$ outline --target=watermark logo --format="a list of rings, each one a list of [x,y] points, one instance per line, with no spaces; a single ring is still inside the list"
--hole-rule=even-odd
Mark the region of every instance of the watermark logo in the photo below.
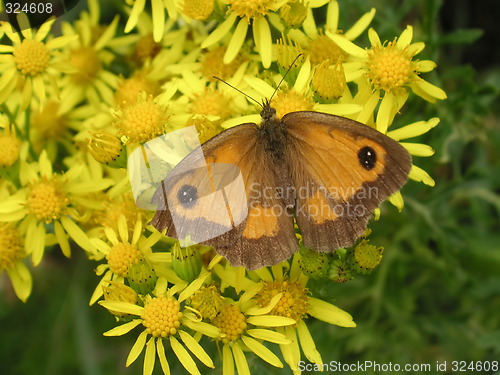
[[[0,14],[0,20],[8,22],[12,27],[14,31],[18,32],[30,28],[37,28],[51,18],[63,16],[78,4],[80,0],[55,0],[37,1],[31,0],[17,1],[4,0],[2,3],[2,11]],[[25,22],[26,20],[21,15],[26,16],[29,23]]]

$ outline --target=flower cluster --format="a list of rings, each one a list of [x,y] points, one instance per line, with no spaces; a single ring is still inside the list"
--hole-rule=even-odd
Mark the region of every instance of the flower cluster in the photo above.
[[[121,324],[104,334],[115,337],[142,328],[125,364],[133,363],[145,348],[144,374],[151,374],[157,358],[165,375],[170,373],[169,361],[177,359],[190,374],[200,374],[199,364],[213,369],[217,363],[206,351],[211,346],[218,346],[223,374],[250,374],[247,356],[256,356],[275,367],[289,366],[295,374],[303,353],[309,362],[321,365],[322,361],[306,324],[312,318],[343,327],[355,327],[350,314],[316,297],[307,285],[310,279],[341,283],[377,267],[382,259],[383,249],[369,243],[366,235],[354,246],[328,255],[309,250],[300,244],[300,250],[293,258],[278,265],[253,271],[232,267],[210,247],[196,246],[181,249],[176,241],[164,236],[149,225],[154,213],[135,203],[126,168],[127,155],[162,134],[194,124],[202,141],[206,141],[223,130],[245,122],[260,122],[260,108],[214,75],[259,101],[270,97],[279,117],[298,110],[311,110],[343,116],[367,124],[399,142],[423,134],[438,124],[439,118],[426,119],[410,124],[399,124],[396,117],[408,100],[417,96],[432,103],[446,98],[445,92],[421,77],[436,67],[435,62],[416,58],[426,45],[413,41],[413,27],[407,26],[398,37],[383,43],[374,29],[368,28],[376,12],[372,8],[350,28],[339,28],[339,4],[333,0],[249,0],[124,1],[118,14],[128,14],[128,19],[117,16],[104,25],[98,0],[87,0],[87,7],[72,24],[63,20],[56,30],[53,18],[34,29],[25,13],[17,15],[22,31],[17,33],[6,21],[0,24],[0,273],[5,270],[19,299],[25,302],[33,289],[30,268],[39,265],[50,251],[59,250],[69,259],[72,250],[79,249],[95,262],[99,280],[89,302],[102,304]],[[432,147],[420,143],[400,142],[413,157],[432,156]],[[422,169],[413,164],[409,178],[433,186],[435,181]],[[367,30],[370,46],[360,47],[353,41]],[[404,204],[399,191],[388,199],[400,210]],[[326,22],[318,26],[314,14],[324,13]]]

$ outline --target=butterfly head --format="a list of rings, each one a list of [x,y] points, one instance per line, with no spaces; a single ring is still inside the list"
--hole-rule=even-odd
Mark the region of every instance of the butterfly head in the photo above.
[[[269,99],[265,99],[262,104],[262,110],[260,113],[263,122],[266,122],[270,120],[274,120],[276,117],[276,110],[272,107],[271,106]]]

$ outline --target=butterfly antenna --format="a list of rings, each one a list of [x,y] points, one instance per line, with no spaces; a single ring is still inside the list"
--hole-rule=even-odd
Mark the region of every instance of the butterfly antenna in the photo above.
[[[281,85],[288,74],[297,61],[303,54],[298,54],[289,67],[279,82],[274,92],[268,101],[270,103]]]
[[[257,100],[245,93],[239,89],[232,85],[220,78],[216,76],[214,76],[212,77],[224,83],[235,90],[242,94],[248,98],[255,102],[260,106],[263,107],[263,105],[257,101]]]

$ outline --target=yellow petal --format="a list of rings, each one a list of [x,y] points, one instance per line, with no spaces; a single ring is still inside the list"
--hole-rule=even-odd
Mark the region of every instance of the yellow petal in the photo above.
[[[201,48],[204,49],[216,43],[229,33],[231,28],[237,19],[237,14],[233,13],[226,18],[224,22],[219,25],[201,44]]]
[[[409,174],[409,178],[415,181],[422,182],[427,185],[432,187],[435,186],[435,182],[429,174],[424,170],[412,164],[412,168]]]
[[[352,321],[352,316],[348,313],[333,305],[321,300],[314,298],[309,298],[309,302],[310,306],[309,310],[309,314],[314,317],[318,319],[326,322],[332,324],[338,325],[344,327],[354,327],[357,325]]]
[[[163,339],[158,337],[156,345],[157,348],[157,352],[162,370],[164,374],[165,375],[170,375],[170,368],[166,357],[165,350],[163,343]]]
[[[243,335],[241,338],[244,344],[255,354],[267,362],[274,366],[279,368],[283,368],[283,364],[275,354],[265,346],[254,339]]]
[[[371,27],[368,31],[368,35],[370,43],[372,47],[378,47],[382,45],[378,33],[372,28]]]
[[[429,72],[435,69],[437,65],[436,63],[430,60],[422,60],[415,62],[416,66],[416,70],[419,72]]]
[[[220,330],[216,327],[210,324],[203,322],[198,322],[188,319],[183,319],[182,322],[185,325],[195,331],[200,332],[206,336],[214,338],[219,338],[221,334]]]
[[[390,131],[387,134],[388,136],[397,141],[404,139],[415,137],[423,134],[427,132],[434,127],[440,122],[440,118],[432,118],[427,121],[420,121],[410,124],[398,129]]]
[[[201,275],[196,279],[188,285],[188,287],[183,290],[180,294],[178,299],[180,303],[181,302],[185,300],[191,296],[198,290],[202,287],[205,281],[210,274],[209,272],[204,273],[206,274]]]
[[[412,40],[413,36],[413,27],[409,24],[406,29],[403,31],[398,39],[396,44],[398,48],[403,49],[409,46]]]
[[[447,97],[446,93],[440,88],[422,79],[420,79],[410,85],[413,87],[418,87],[421,91],[419,92],[423,92],[432,97],[437,99],[442,100],[446,99]],[[420,94],[416,92],[414,92],[418,95]]]
[[[45,248],[46,239],[46,235],[45,228],[43,223],[38,223],[33,226],[33,233],[29,235],[33,236],[32,241],[34,242],[30,245],[32,252],[32,261],[34,266],[37,266],[41,261],[43,257]],[[26,248],[28,248],[28,244],[26,244]]]
[[[30,296],[32,288],[32,279],[31,274],[25,264],[21,261],[17,261],[12,268],[7,268],[6,270],[11,281],[14,290],[17,296],[21,301],[26,302],[27,298]]]
[[[60,217],[60,221],[65,230],[76,243],[82,248],[90,252],[96,252],[97,250],[91,242],[89,238],[82,229],[69,218],[67,217]]]
[[[285,326],[295,324],[296,321],[294,319],[286,317],[270,315],[263,315],[259,316],[254,316],[247,318],[247,322],[254,325],[258,326],[269,327],[274,327]]]
[[[71,251],[68,239],[68,237],[62,226],[58,221],[54,222],[54,231],[61,249],[61,250],[66,257],[69,258],[71,257]]]
[[[223,345],[222,352],[222,365],[223,375],[234,375],[234,361],[232,353],[230,348],[229,345]]]
[[[125,26],[124,32],[127,33],[131,31],[137,24],[139,17],[143,11],[145,6],[146,0],[136,0],[134,3],[132,10],[130,14],[127,22]]]
[[[246,311],[244,312],[248,315],[264,315],[270,313],[271,311],[277,304],[280,300],[283,295],[283,293],[277,293],[271,300],[267,306],[261,307],[254,307],[250,308]]]
[[[291,341],[284,335],[278,332],[273,331],[265,329],[249,329],[245,332],[256,339],[267,341],[279,344],[289,344]]]
[[[107,300],[99,301],[99,304],[109,310],[121,312],[123,313],[141,316],[144,309],[143,307],[127,302]]]
[[[234,358],[238,375],[250,375],[250,371],[248,365],[248,363],[242,350],[238,342],[238,340],[232,347],[232,351]]]
[[[404,200],[400,191],[397,191],[388,198],[389,202],[395,206],[398,210],[400,213],[404,207]]]
[[[99,300],[102,295],[103,297],[103,286],[107,286],[112,278],[113,274],[111,271],[108,271],[101,279],[99,283],[97,285],[93,293],[89,302],[90,307],[92,305]]]
[[[300,350],[295,328],[290,327],[283,328],[279,328],[279,331],[283,333],[290,341],[290,343],[285,345],[280,344],[280,348],[284,359],[294,373],[295,374],[298,370],[298,366],[300,359]]]
[[[190,335],[184,331],[180,330],[179,331],[180,336],[183,342],[190,351],[204,364],[208,367],[213,368],[215,367],[212,360],[199,343]]]
[[[154,41],[158,43],[162,40],[165,24],[165,13],[163,4],[162,0],[152,0],[151,3],[152,10],[151,11],[152,15],[153,27],[153,31]]]
[[[127,358],[126,363],[126,367],[130,366],[138,357],[141,353],[145,345],[146,341],[147,335],[146,331],[143,331],[138,337],[131,350]]]
[[[179,342],[174,336],[170,336],[170,342],[172,349],[183,366],[190,374],[195,375],[201,375],[194,361],[187,351]]]
[[[146,348],[143,366],[143,375],[151,375],[153,371],[155,362],[156,355],[155,354],[155,342],[154,337],[151,337],[147,344],[146,343]]]
[[[231,63],[240,51],[247,34],[248,28],[248,22],[246,18],[242,18],[238,24],[232,36],[223,59],[224,64],[228,64]]]
[[[253,26],[254,38],[256,45],[258,51],[261,57],[262,64],[265,69],[269,68],[271,64],[272,60],[272,46],[271,33],[269,25],[267,21],[266,17],[261,17],[254,19]]]
[[[385,134],[393,118],[395,113],[394,108],[395,104],[395,100],[394,95],[390,92],[386,92],[381,102],[379,109],[377,113],[377,117],[376,122],[377,130],[383,134]]]
[[[343,36],[326,31],[326,35],[331,39],[343,50],[350,55],[363,59],[368,58],[367,51],[356,45]]]
[[[349,40],[353,40],[355,39],[360,35],[361,35],[371,22],[372,21],[374,17],[376,12],[375,8],[371,8],[371,10],[363,15],[349,30],[345,32],[344,36]]]
[[[320,366],[322,366],[322,359],[320,353],[317,351],[316,346],[307,326],[303,320],[300,320],[297,324],[297,330],[298,336],[302,350],[310,362],[318,364]]]
[[[329,3],[327,7],[327,14],[326,21],[327,29],[332,30],[330,31],[335,32],[338,28],[339,13],[339,9],[338,2],[335,0]]]
[[[434,149],[430,146],[425,144],[414,143],[400,142],[400,143],[411,155],[425,157],[431,156],[435,153]]]

